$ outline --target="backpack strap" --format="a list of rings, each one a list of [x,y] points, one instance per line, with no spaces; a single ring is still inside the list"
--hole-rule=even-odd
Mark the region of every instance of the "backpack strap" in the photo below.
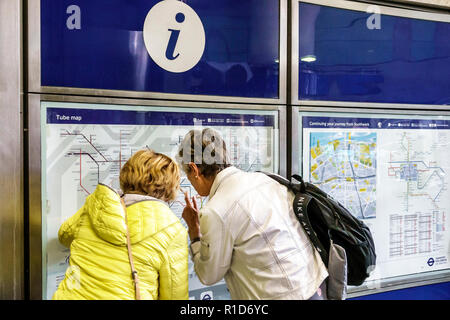
[[[276,181],[282,185],[287,187],[287,188],[295,193],[300,192],[301,188],[298,184],[295,184],[291,182],[285,178],[279,175],[262,171],[258,171],[258,172],[263,173],[269,177]]]
[[[328,252],[322,244],[313,228],[308,215],[308,206],[313,206],[314,198],[308,194],[299,192],[295,196],[293,203],[293,209],[296,216],[301,225],[307,234],[312,244],[318,252],[326,266],[328,266]]]
[[[304,193],[306,193],[306,185],[303,179],[300,175],[294,174],[293,176],[292,174],[291,180],[292,178],[300,182],[300,188],[299,192]]]

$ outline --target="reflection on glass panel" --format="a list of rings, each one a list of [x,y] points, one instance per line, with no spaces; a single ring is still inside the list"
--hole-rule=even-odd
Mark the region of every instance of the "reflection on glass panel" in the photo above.
[[[206,41],[204,52],[200,60],[192,69],[180,73],[168,72],[153,61],[146,49],[143,38],[143,30],[144,22],[150,9],[160,2],[159,0],[115,0],[101,1],[79,0],[41,0],[41,70],[42,85],[47,86],[158,92],[164,93],[231,96],[242,97],[279,98],[279,1],[265,0],[247,0],[183,1],[192,8],[200,19],[204,29]],[[65,13],[67,9],[74,5],[78,6],[80,14],[79,28],[68,28],[67,23],[72,23],[70,14]],[[183,25],[189,22],[180,23],[180,38],[183,34]]]
[[[299,99],[310,100],[407,103],[418,104],[450,104],[450,78],[448,74],[450,67],[450,23],[439,22],[384,15],[379,15],[376,22],[372,13],[335,8],[304,3],[299,4],[299,57],[300,61],[299,80]]]

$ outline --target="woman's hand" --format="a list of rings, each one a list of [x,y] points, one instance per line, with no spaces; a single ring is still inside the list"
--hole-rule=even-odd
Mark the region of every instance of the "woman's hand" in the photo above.
[[[183,211],[182,216],[182,217],[186,222],[188,226],[188,230],[189,236],[191,240],[201,237],[199,218],[199,214],[196,201],[194,197],[192,197],[192,204],[189,198],[187,193],[185,190],[184,194],[185,196],[186,206]]]

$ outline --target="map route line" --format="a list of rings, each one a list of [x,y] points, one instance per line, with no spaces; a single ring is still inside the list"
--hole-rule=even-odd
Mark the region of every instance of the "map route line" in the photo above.
[[[444,179],[439,175],[438,171],[441,171],[445,175],[445,171],[440,167],[436,166],[427,166],[425,162],[420,160],[421,161],[391,161],[389,162],[390,164],[395,163],[404,164],[417,163],[422,164],[424,165],[426,169],[424,170],[416,170],[419,172],[425,172],[429,171],[434,170],[433,172],[428,178],[421,186],[419,182],[418,180],[417,182],[417,189],[421,190],[425,188],[432,177],[436,175],[443,183]],[[442,183],[442,186],[439,191],[436,197],[431,201],[435,201],[443,190],[444,190],[444,187]],[[401,167],[391,167],[387,169],[401,169]],[[389,174],[389,176],[395,176],[395,172],[393,175]]]
[[[370,175],[368,176],[354,176],[353,179],[355,180],[359,180],[371,178],[375,178],[377,176],[375,175]],[[346,177],[334,177],[332,180],[334,181],[338,181],[343,180],[345,181],[348,178]],[[332,181],[330,180],[323,180],[322,178],[322,181],[315,181],[314,184],[319,185],[326,183],[330,181]]]
[[[90,194],[86,188],[82,185],[82,153],[80,148],[80,161],[79,159],[80,164],[79,169],[80,167],[80,175],[79,180],[80,178],[79,184],[84,191],[88,193],[86,194]],[[98,164],[97,165],[98,167]]]
[[[427,169],[434,169],[442,171],[442,173],[446,174],[445,173],[445,171],[441,168],[443,167],[434,166],[430,166],[426,165],[426,163],[422,160],[410,161],[412,160],[405,160],[403,161],[391,161],[388,163],[420,163],[424,165]],[[401,167],[397,167],[395,168],[399,168]]]
[[[80,171],[80,175],[79,180],[80,178],[80,184],[79,184],[84,191],[88,194],[90,194],[90,193],[82,184],[82,156],[85,155],[86,155],[91,158],[96,165],[97,167],[97,178],[99,181],[100,172],[99,172],[100,170],[98,162],[93,158],[91,154],[84,152],[83,153],[81,149],[79,153],[71,152],[73,153],[69,153],[66,155],[78,156],[79,154],[79,159],[80,163],[79,167]]]
[[[105,161],[109,162],[109,161],[94,145],[84,134],[80,133],[70,133],[70,132],[66,130],[67,132],[66,134],[62,133],[61,135],[63,136],[67,135],[78,136],[82,136],[97,152]]]
[[[356,183],[355,174],[351,158],[350,157],[351,149],[351,145],[349,144],[347,148],[348,148],[348,150],[347,155],[351,170],[352,170],[352,172],[355,190],[358,198],[359,206],[361,215],[364,220],[365,216],[363,210],[359,192],[358,191],[358,187]]]

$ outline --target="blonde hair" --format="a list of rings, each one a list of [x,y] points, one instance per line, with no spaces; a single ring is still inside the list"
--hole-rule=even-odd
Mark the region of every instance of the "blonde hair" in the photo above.
[[[179,190],[180,176],[179,168],[176,162],[168,156],[163,154],[157,153],[151,150],[140,150],[133,155],[125,164],[121,169],[119,178],[121,188],[124,193],[130,193],[148,195],[166,201],[170,201],[175,199]]]

